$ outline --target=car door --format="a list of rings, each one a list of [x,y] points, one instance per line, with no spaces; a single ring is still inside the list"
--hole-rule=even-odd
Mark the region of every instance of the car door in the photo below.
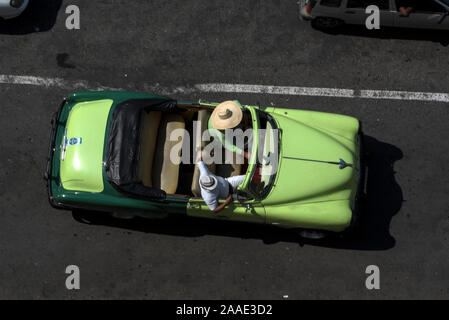
[[[202,198],[193,197],[189,199],[187,206],[187,215],[197,217],[217,219],[232,221],[236,221],[256,223],[265,223],[265,210],[262,204],[256,200],[234,200],[218,213],[213,213],[207,206]],[[219,203],[223,203],[225,200],[219,200]]]
[[[390,0],[346,0],[344,9],[342,12],[342,19],[348,24],[365,25],[367,17],[370,15],[366,13],[366,8],[372,5],[376,5],[380,11],[380,27],[389,27],[393,26],[395,13],[390,6]]]
[[[395,17],[395,26],[403,28],[412,28],[435,29],[449,29],[449,16],[447,16],[447,10],[441,5],[435,1],[431,0],[425,1],[415,1],[414,9],[408,16],[404,16],[398,11],[401,6],[401,0],[396,0],[396,4],[397,10]]]

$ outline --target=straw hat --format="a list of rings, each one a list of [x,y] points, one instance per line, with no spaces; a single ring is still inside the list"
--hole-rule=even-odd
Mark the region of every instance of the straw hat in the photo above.
[[[213,128],[219,130],[230,129],[235,127],[242,121],[243,115],[242,111],[239,105],[232,101],[225,101],[216,106],[211,116],[211,123]]]

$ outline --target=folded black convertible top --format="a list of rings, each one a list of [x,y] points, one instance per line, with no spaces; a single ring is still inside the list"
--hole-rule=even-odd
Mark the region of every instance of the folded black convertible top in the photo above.
[[[140,147],[141,123],[141,116],[143,112],[156,111],[168,112],[169,113],[183,111],[176,106],[176,100],[157,98],[149,98],[147,99],[133,99],[122,102],[116,106],[111,116],[107,146],[105,168],[108,181],[118,190],[131,196],[146,198],[157,200],[165,199],[166,195],[165,191],[157,188],[145,187],[137,177],[137,168],[139,159]]]

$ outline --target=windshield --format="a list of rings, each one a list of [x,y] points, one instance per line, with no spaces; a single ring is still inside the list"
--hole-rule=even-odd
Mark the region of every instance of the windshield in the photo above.
[[[439,0],[440,2],[448,6],[449,6],[449,0]]]
[[[277,126],[273,118],[266,113],[257,110],[257,115],[259,119],[260,127],[259,133],[258,152],[256,167],[252,176],[249,187],[254,194],[259,198],[263,198],[267,196],[274,182],[274,179],[278,168],[279,148],[279,134]]]

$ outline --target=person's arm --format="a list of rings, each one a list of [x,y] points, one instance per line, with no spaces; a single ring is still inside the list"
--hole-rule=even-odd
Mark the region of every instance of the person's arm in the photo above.
[[[225,201],[226,202],[224,202],[218,206],[213,210],[213,213],[217,213],[219,212],[231,202],[232,198],[232,194],[229,194]]]
[[[225,178],[231,186],[234,191],[242,184],[246,176],[247,175],[237,175],[239,176],[234,176]]]

